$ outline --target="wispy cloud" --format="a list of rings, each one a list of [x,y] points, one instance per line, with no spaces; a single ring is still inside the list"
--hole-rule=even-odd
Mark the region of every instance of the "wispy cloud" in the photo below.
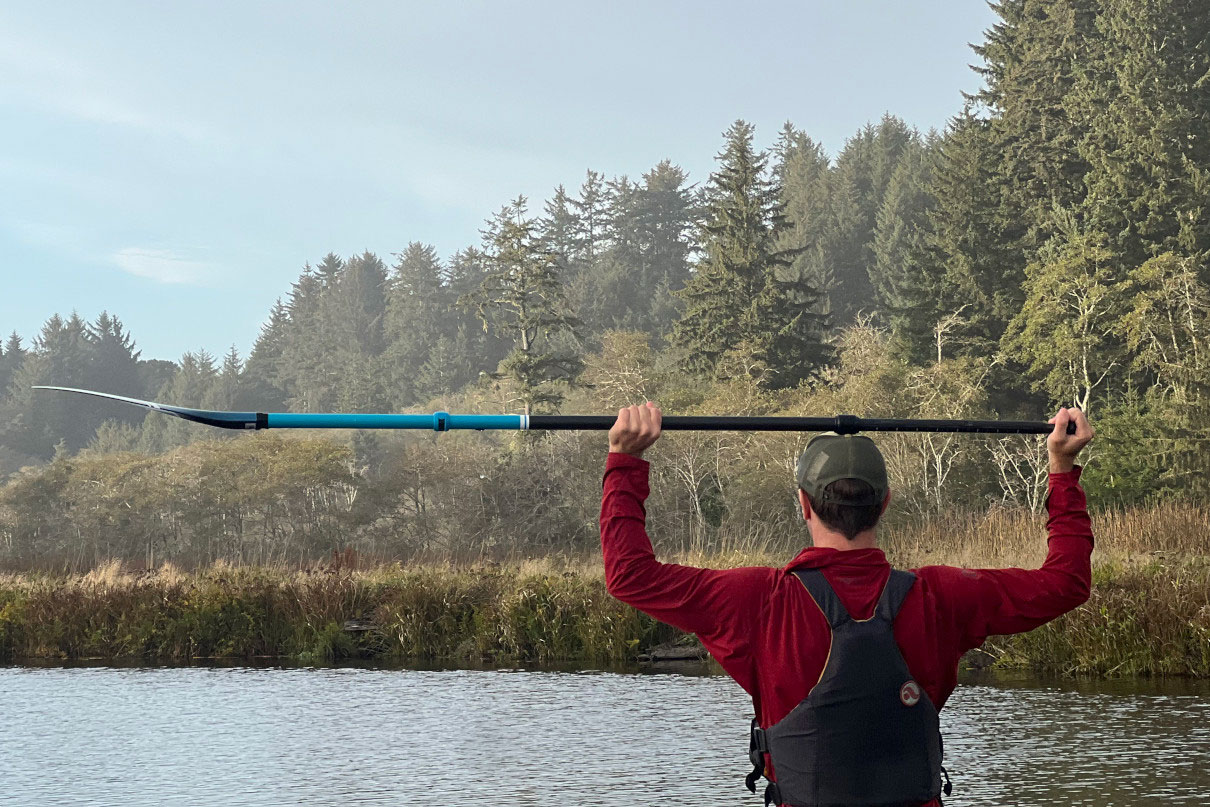
[[[162,136],[173,136],[197,142],[212,142],[215,134],[194,121],[169,114],[146,100],[136,100],[126,88],[130,84],[119,75],[107,73],[102,64],[78,60],[62,49],[54,49],[29,38],[0,28],[0,64],[9,78],[0,89],[0,102],[19,101],[32,107],[56,111],[60,114],[99,124],[122,127]]]
[[[195,285],[199,286],[206,285],[213,272],[213,268],[205,263],[180,257],[169,250],[134,247],[127,247],[116,252],[112,257],[113,262],[123,271],[135,276],[149,279],[167,284]]]

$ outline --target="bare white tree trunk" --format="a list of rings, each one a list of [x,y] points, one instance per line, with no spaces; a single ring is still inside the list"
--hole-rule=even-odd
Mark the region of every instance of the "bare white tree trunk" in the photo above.
[[[1045,442],[1032,436],[1013,436],[998,440],[991,445],[990,453],[997,470],[997,476],[1002,495],[1001,502],[1027,507],[1031,513],[1041,513],[1045,503],[1048,475],[1048,459]]]

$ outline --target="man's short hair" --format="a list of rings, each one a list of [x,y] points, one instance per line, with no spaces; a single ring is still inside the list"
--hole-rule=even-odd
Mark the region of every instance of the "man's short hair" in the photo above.
[[[884,501],[877,501],[872,504],[851,504],[851,502],[867,501],[875,492],[872,486],[865,481],[845,478],[837,480],[827,485],[824,489],[828,494],[828,501],[818,502],[807,492],[807,497],[812,510],[824,525],[841,533],[851,541],[860,533],[876,526],[881,516]]]

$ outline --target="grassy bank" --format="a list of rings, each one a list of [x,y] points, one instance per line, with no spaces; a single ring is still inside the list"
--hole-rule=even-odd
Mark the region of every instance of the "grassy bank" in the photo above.
[[[622,662],[632,657],[636,647],[652,645],[673,635],[607,596],[601,576],[590,571],[533,563],[510,567],[465,568],[388,566],[366,571],[330,570],[296,571],[219,565],[187,575],[170,566],[133,575],[114,563],[83,576],[12,576],[0,579],[0,655],[9,658],[141,658],[177,661],[200,657],[289,656],[319,661],[358,657],[394,660],[499,660]]]
[[[607,595],[598,557],[461,566],[438,562],[357,570],[330,568],[299,570],[221,565],[186,573],[169,565],[136,573],[113,562],[84,575],[27,574],[0,576],[0,657],[8,659],[139,658],[177,662],[202,657],[284,656],[319,661],[364,657],[395,661],[566,661],[589,665],[627,662],[654,646],[681,637]],[[1210,676],[1210,514],[1198,507],[1171,506],[1097,516],[1093,598],[1080,609],[1028,635],[993,638],[974,662],[1065,673]],[[1045,554],[1043,521],[1013,510],[981,515],[957,516],[891,529],[883,539],[893,562],[902,568],[943,562],[974,566],[1036,566]],[[793,552],[797,536],[729,539],[724,535],[709,544],[681,547],[675,553],[679,561],[719,567],[755,564],[781,565]]]
[[[316,661],[356,658],[406,660],[574,662],[588,664],[623,663],[678,634],[609,598],[599,571],[580,565],[528,564],[512,567],[454,569],[385,567],[369,571],[289,572],[269,569],[217,567],[186,575],[170,567],[134,576],[112,566],[74,577],[29,576],[0,578],[0,657],[8,659],[138,658],[177,661],[203,657],[287,656]],[[1153,562],[1098,564],[1092,599],[1084,607],[1028,635],[993,638],[974,662],[1068,673],[1210,675],[1210,564]]]

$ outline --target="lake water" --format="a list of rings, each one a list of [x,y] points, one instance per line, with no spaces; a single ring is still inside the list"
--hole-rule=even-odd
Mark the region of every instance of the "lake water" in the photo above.
[[[709,675],[593,672],[211,667],[167,668],[61,667],[0,667],[0,804],[33,807],[56,805],[239,805],[581,805],[588,807],[651,805],[755,805],[762,803],[743,788],[750,702],[728,678]],[[1210,687],[1203,684],[1071,683],[999,678],[967,680],[941,714],[954,793],[946,805],[1210,805]]]

